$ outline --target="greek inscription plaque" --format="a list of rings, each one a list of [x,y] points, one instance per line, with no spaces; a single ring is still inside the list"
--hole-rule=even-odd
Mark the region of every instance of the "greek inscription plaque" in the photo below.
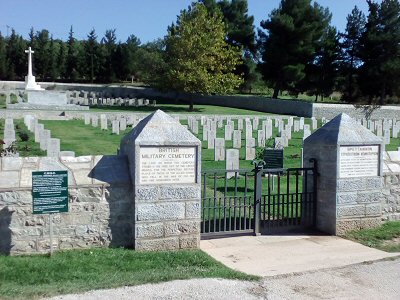
[[[140,154],[139,163],[139,180],[140,184],[177,184],[196,183],[197,177],[196,163],[197,159],[196,147],[166,147],[140,147],[139,156]]]
[[[339,178],[366,177],[375,176],[379,175],[379,145],[366,145],[364,146],[341,146],[340,149]]]

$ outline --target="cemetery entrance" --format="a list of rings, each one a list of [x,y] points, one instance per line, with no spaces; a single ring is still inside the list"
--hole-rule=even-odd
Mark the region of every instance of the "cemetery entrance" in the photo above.
[[[271,169],[266,168],[260,163],[255,165],[255,169],[223,170],[214,170],[202,172],[202,214],[201,233],[203,238],[218,237],[226,235],[255,234],[269,234],[290,232],[311,229],[315,226],[316,210],[316,196],[315,183],[317,174],[316,169],[316,161],[312,161],[315,165],[311,168],[303,168]]]

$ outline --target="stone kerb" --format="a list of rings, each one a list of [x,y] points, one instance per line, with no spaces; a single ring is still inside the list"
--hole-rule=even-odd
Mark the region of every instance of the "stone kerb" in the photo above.
[[[316,159],[318,164],[317,197],[317,229],[335,235],[340,235],[351,230],[378,226],[381,221],[381,203],[383,183],[383,177],[382,167],[384,147],[383,141],[368,130],[345,114],[340,114],[304,140],[304,148],[303,166],[311,167],[310,159]]]
[[[201,159],[201,143],[192,133],[173,118],[160,110],[158,110],[144,119],[127,135],[122,139],[120,154],[128,157],[130,172],[134,194],[134,234],[136,250],[159,250],[193,248],[198,248],[200,240],[200,207],[201,187],[200,183],[201,177],[200,173]]]

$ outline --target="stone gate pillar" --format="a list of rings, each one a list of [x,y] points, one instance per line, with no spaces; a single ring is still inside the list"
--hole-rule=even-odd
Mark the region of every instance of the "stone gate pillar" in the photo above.
[[[380,201],[383,184],[383,172],[382,168],[384,147],[383,141],[367,129],[357,123],[346,114],[340,114],[307,138],[304,142],[304,154],[303,163],[306,168],[311,166],[310,159],[314,158],[318,161],[317,198],[317,229],[335,235],[340,235],[351,230],[378,226],[381,221],[381,205]]]
[[[189,131],[173,118],[160,110],[158,110],[144,119],[126,136],[122,139],[120,154],[128,157],[131,179],[133,187],[134,215],[134,244],[136,250],[167,250],[172,249],[199,248],[200,234],[201,179],[200,171],[201,163],[201,142]]]

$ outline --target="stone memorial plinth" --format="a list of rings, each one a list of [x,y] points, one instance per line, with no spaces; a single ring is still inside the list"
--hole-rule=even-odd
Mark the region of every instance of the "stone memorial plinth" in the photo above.
[[[318,167],[318,177],[316,185],[317,199],[317,210],[316,221],[317,229],[335,235],[341,235],[351,230],[378,226],[381,222],[381,200],[383,184],[383,177],[382,166],[384,147],[382,140],[347,115],[342,113],[304,140],[304,156],[303,161],[304,167],[311,167],[310,159],[316,159]]]
[[[134,244],[136,250],[161,250],[191,248],[198,248],[200,239],[201,179],[200,173],[201,159],[201,142],[189,131],[173,118],[160,110],[158,110],[139,122],[135,128],[122,139],[120,154],[128,157],[130,173],[133,187],[134,215]]]

